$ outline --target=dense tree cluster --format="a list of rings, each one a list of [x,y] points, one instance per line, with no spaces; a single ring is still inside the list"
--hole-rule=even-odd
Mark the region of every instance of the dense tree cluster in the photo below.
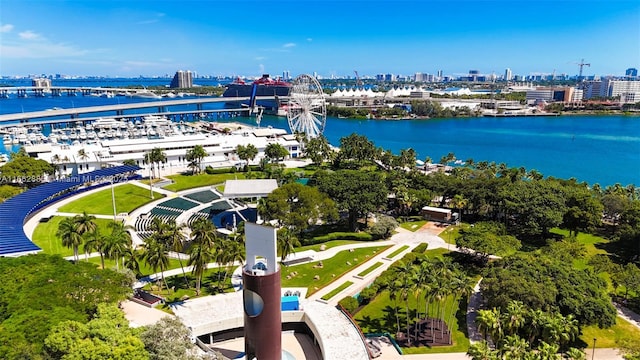
[[[0,258],[0,359],[35,359],[42,358],[44,341],[52,327],[63,321],[70,320],[85,323],[96,312],[98,304],[103,303],[115,304],[131,294],[131,282],[125,275],[114,271],[97,269],[95,265],[82,262],[74,264],[57,256],[40,254],[13,258]]]
[[[566,353],[569,359],[578,360],[584,359],[584,353],[578,349],[567,347],[577,339],[580,332],[579,322],[571,315],[564,316],[558,313],[535,310],[526,306],[521,302],[511,300],[503,310],[495,308],[488,310],[479,310],[476,321],[478,328],[484,335],[485,341],[471,345],[467,353],[474,360],[523,359],[540,360],[562,359],[559,350]],[[485,340],[491,338],[491,343]]]
[[[481,286],[483,295],[490,307],[505,309],[511,301],[520,301],[528,307],[549,312],[558,312],[565,316],[572,315],[577,319],[580,325],[587,325],[594,324],[604,328],[612,326],[615,322],[616,312],[606,291],[606,282],[589,270],[577,270],[569,263],[541,255],[517,254],[493,262],[486,270]]]

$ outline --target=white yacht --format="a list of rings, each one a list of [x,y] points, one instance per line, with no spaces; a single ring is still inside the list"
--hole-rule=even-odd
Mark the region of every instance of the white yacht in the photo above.
[[[12,145],[13,143],[13,139],[10,134],[5,134],[3,137],[3,144],[6,145]]]

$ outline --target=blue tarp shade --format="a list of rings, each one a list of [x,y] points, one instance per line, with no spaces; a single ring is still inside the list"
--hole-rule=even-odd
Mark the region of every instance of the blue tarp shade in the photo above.
[[[296,296],[283,296],[281,299],[281,310],[284,311],[288,311],[299,310],[299,298]]]
[[[14,255],[38,251],[41,249],[30,241],[24,232],[23,225],[30,214],[54,202],[71,195],[97,187],[95,186],[75,191],[73,189],[87,183],[104,180],[127,173],[139,170],[138,166],[123,165],[72,176],[41,185],[15,196],[0,204],[0,256]],[[126,178],[113,178],[116,182]],[[102,186],[108,183],[97,185]]]

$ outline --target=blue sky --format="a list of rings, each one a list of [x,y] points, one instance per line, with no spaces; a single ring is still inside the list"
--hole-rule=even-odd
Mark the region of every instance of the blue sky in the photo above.
[[[640,1],[610,0],[500,1],[496,0],[372,1],[297,1],[137,0],[0,0],[0,75],[56,74],[114,76],[153,76],[171,74],[180,69],[196,71],[201,75],[237,75],[256,76],[262,73],[280,74],[287,69],[293,75],[316,72],[323,76],[352,76],[355,69],[362,75],[432,73],[442,70],[445,75],[457,75],[476,69],[485,74],[503,74],[507,66],[516,74],[551,73],[577,75],[577,64],[583,57],[592,67],[585,67],[585,75],[622,75],[628,67],[640,68]]]

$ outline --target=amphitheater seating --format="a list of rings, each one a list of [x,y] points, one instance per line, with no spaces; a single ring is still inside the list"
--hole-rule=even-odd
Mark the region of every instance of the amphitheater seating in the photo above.
[[[176,198],[174,198],[163,202],[159,205],[160,207],[178,209],[184,211],[185,211],[197,206],[198,204],[196,203],[180,197]]]
[[[47,183],[24,192],[9,199],[0,205],[0,256],[9,256],[36,252],[41,249],[31,242],[24,232],[23,225],[31,214],[53,202],[80,192],[87,191],[88,187],[80,188],[85,184],[106,179],[122,174],[128,178],[137,176],[133,173],[141,168],[140,167],[123,165],[94,171]],[[103,182],[95,187],[109,184]]]
[[[205,190],[184,195],[184,197],[188,198],[195,201],[202,203],[208,203],[221,198],[222,197],[218,194],[210,190]]]

